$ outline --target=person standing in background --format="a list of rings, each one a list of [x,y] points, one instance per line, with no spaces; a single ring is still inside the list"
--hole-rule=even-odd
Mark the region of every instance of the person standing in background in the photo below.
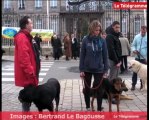
[[[74,34],[71,34],[71,39],[72,47],[71,45],[72,51],[72,57],[71,58],[76,60],[77,58],[77,53],[78,49],[77,46],[78,48],[78,43],[76,37],[75,39]]]
[[[24,87],[24,88],[30,85],[37,86],[39,81],[40,62],[40,54],[38,46],[36,42],[33,38],[31,34],[30,34],[33,28],[33,24],[31,18],[27,16],[25,16],[19,21],[20,31],[14,36],[15,48],[14,61],[15,81],[15,85],[20,87]],[[31,104],[29,103],[23,102],[22,105],[22,111],[30,111],[30,108]]]
[[[114,21],[111,26],[109,26],[106,30],[107,35],[106,38],[107,45],[109,58],[110,67],[109,76],[109,80],[111,80],[117,78],[119,74],[119,71],[121,63],[121,59],[122,53],[121,44],[119,39],[120,33],[120,23],[118,21]]]
[[[127,56],[129,56],[131,51],[130,45],[128,40],[125,36],[124,38],[122,34],[119,39],[121,44],[122,51],[121,64],[120,68],[121,72],[121,74],[125,72],[126,70],[127,72],[128,66],[127,63],[128,65],[127,60]]]
[[[42,40],[39,34],[37,33],[34,38],[34,39],[36,42],[38,46],[38,48],[41,52],[41,48],[40,44],[42,41]]]
[[[135,53],[135,60],[136,60],[144,64],[147,64],[147,27],[145,26],[141,26],[141,32],[135,36],[133,41],[132,44],[131,49],[133,53],[134,55]],[[137,83],[137,73],[133,73],[132,80],[132,85],[131,90],[135,90],[135,86]],[[142,82],[142,80],[139,81],[141,82],[140,89],[144,88],[143,87]]]
[[[56,34],[53,36],[53,38],[51,42],[53,49],[53,54],[54,60],[59,60],[59,59],[61,55],[61,46],[62,48],[61,40],[58,38]]]
[[[111,81],[116,78],[118,77],[120,69],[121,63],[122,50],[121,45],[119,38],[120,34],[120,23],[118,21],[114,21],[106,30],[106,35],[107,33],[106,39],[108,51],[109,61],[109,65],[110,67],[109,72],[109,76],[108,76],[110,81]],[[114,104],[116,104],[116,101],[113,97],[112,102]]]
[[[72,57],[71,43],[72,45],[71,40],[68,33],[66,33],[63,40],[64,44],[64,48],[66,57],[66,61],[70,60],[71,55]]]

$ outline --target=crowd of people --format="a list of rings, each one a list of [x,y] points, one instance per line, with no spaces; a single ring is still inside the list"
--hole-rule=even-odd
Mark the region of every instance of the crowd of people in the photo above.
[[[93,87],[96,87],[102,80],[103,76],[107,77],[111,80],[119,76],[119,72],[120,68],[122,73],[127,70],[128,66],[127,65],[127,56],[129,56],[131,51],[136,55],[136,60],[142,63],[147,64],[147,36],[146,32],[147,28],[146,26],[142,26],[139,34],[135,36],[131,48],[127,38],[123,37],[120,31],[120,24],[118,21],[114,21],[104,32],[101,24],[98,20],[95,20],[90,23],[89,28],[89,34],[84,37],[82,41],[81,50],[80,49],[80,45],[74,34],[69,35],[68,33],[65,34],[63,39],[64,47],[64,52],[67,61],[71,59],[77,59],[77,57],[80,57],[79,69],[80,71],[80,76],[84,78],[88,85],[85,84],[85,91],[84,96],[87,110],[90,110],[90,88],[87,87],[91,87],[91,79],[93,75],[94,77]],[[25,15],[20,21],[19,26],[20,24],[20,31],[14,36],[15,48],[14,64],[15,74],[15,85],[21,87],[26,87],[30,85],[37,86],[39,81],[40,63],[40,57],[41,51],[40,43],[42,40],[37,33],[33,40],[32,34],[30,34],[33,28],[33,24],[31,18]],[[53,50],[53,56],[55,60],[59,60],[63,53],[62,50],[62,42],[56,33],[52,36],[51,43]],[[102,100],[103,90],[102,85],[97,89],[97,110],[102,112]],[[22,111],[30,111],[31,104],[22,101]],[[135,86],[137,82],[137,74],[133,72],[132,81],[132,86],[131,90],[135,90]],[[124,66],[122,65],[124,60]]]
[[[75,37],[73,33],[72,32],[71,36],[67,33],[65,33],[65,34],[62,41],[60,39],[56,34],[57,33],[54,33],[51,39],[51,44],[53,48],[53,54],[54,60],[59,60],[59,59],[63,54],[64,53],[64,55],[66,56],[65,60],[68,61],[71,59],[73,59],[77,60],[78,57],[79,59],[80,48],[80,44],[76,38]],[[63,52],[62,47],[62,43],[63,41],[64,47],[64,51],[65,52]]]
[[[127,61],[127,56],[130,56],[131,52],[136,55],[136,60],[144,64],[147,64],[147,34],[146,32],[147,28],[146,26],[142,26],[139,34],[135,36],[131,48],[127,38],[123,37],[122,33],[120,31],[120,24],[118,21],[114,21],[105,31],[102,31],[102,27],[99,21],[95,20],[90,23],[89,28],[89,34],[83,38],[83,39],[80,56],[80,62],[79,67],[80,71],[80,75],[84,80],[84,84],[85,90],[84,95],[86,106],[87,111],[90,111],[90,100],[91,80],[93,75],[94,77],[93,88],[97,88],[95,92],[96,92],[97,98],[97,111],[102,111],[102,98],[104,93],[103,88],[103,86],[99,83],[102,81],[103,77],[107,77],[110,81],[119,77],[119,73],[123,74],[124,72],[128,70]],[[137,73],[133,73],[132,80],[132,85],[131,90],[135,90],[135,86],[137,82]],[[141,84],[140,87],[140,91],[142,88],[142,80],[140,80]],[[112,99],[112,103],[116,103],[115,99]],[[96,86],[100,85],[99,87]]]

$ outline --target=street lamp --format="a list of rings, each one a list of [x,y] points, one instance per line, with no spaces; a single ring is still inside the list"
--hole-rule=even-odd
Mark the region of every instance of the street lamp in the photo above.
[[[49,0],[47,0],[47,28],[49,31]],[[48,45],[49,47],[49,43],[48,41]]]
[[[49,31],[49,0],[47,0],[47,28]]]
[[[147,26],[147,22],[146,17],[147,13],[145,9],[144,10],[144,18],[145,26]],[[143,1],[146,2],[146,0]]]

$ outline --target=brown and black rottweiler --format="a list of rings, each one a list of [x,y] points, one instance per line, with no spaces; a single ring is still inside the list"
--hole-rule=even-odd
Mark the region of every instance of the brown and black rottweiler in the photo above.
[[[113,111],[112,110],[112,98],[115,98],[117,107],[117,111],[119,112],[120,97],[122,93],[122,91],[128,91],[128,88],[126,86],[124,81],[121,81],[123,80],[119,77],[116,78],[111,81],[110,82],[108,78],[103,78],[103,82],[102,84],[104,88],[108,98],[109,104],[109,112]],[[94,111],[94,107],[93,102],[94,104],[94,100],[96,97],[95,90],[91,90],[91,97],[92,95],[91,105],[92,111]]]

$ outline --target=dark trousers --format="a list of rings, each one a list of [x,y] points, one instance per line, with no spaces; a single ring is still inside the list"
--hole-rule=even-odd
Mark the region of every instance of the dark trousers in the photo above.
[[[137,83],[137,73],[134,73],[133,71],[132,82],[132,86],[135,86]],[[136,59],[138,58],[134,59],[138,61],[141,63],[146,64],[145,59]],[[140,79],[141,84],[142,84],[142,80]]]
[[[72,50],[72,60],[73,58],[76,59],[77,57],[77,51],[76,50]]]
[[[54,55],[53,56],[55,60],[58,59],[58,61],[60,57],[60,53],[59,48],[53,48],[53,53]]]
[[[122,56],[121,59],[122,64],[121,65],[120,70],[121,68],[121,72],[125,70],[127,70],[128,66],[127,68],[127,56]]]
[[[84,81],[85,89],[84,95],[86,106],[86,108],[90,108],[90,90],[91,84],[92,74],[94,77],[93,88],[94,88],[99,85],[100,81],[102,80],[103,74],[104,73],[93,73],[85,72],[85,76],[84,80],[86,81],[87,85],[86,85]],[[101,84],[99,88],[95,90],[97,95],[97,110],[100,111],[101,111],[102,99],[103,93],[104,91],[102,86]]]

